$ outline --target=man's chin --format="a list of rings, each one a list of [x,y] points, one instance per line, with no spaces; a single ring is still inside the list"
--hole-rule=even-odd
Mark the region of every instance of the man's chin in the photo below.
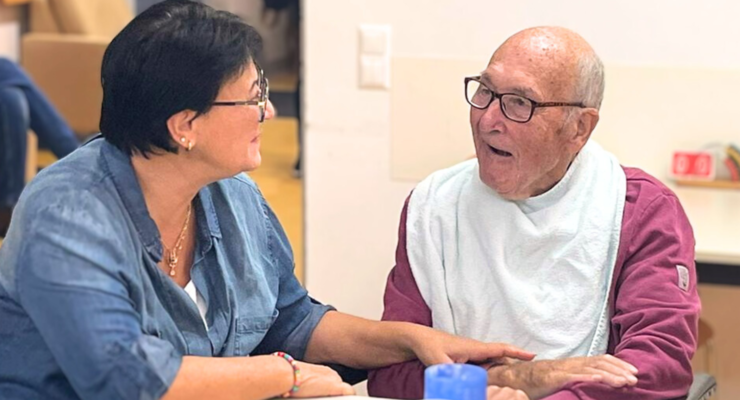
[[[499,196],[505,200],[510,201],[516,201],[525,199],[526,197],[515,191],[511,190],[497,190],[493,188],[494,192],[495,190]]]
[[[522,200],[528,197],[523,195],[509,182],[503,182],[495,180],[485,176],[480,176],[483,183],[498,194],[502,198],[509,201]]]

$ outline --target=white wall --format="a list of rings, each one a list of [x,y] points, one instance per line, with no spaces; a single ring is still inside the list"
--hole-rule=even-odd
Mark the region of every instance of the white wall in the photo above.
[[[600,54],[608,68],[617,68],[624,82],[624,71],[661,68],[673,71],[686,69],[691,76],[716,69],[740,70],[740,24],[736,24],[740,3],[731,1],[700,2],[687,0],[634,0],[615,2],[595,2],[590,0],[538,1],[368,0],[303,1],[304,36],[305,122],[306,284],[313,295],[349,312],[373,318],[380,317],[385,277],[393,264],[398,217],[403,202],[414,182],[391,179],[391,103],[393,87],[388,92],[357,89],[359,24],[389,24],[392,28],[392,59],[419,59],[419,66],[428,66],[430,60],[478,60],[479,69],[483,69],[491,53],[508,35],[529,26],[553,24],[568,27],[582,34]],[[640,123],[632,127],[628,118],[619,122],[621,132],[594,132],[616,155],[659,175],[665,154],[673,147],[697,146],[712,140],[740,139],[739,129],[726,115],[727,125],[715,118],[708,131],[688,129],[677,136],[675,128],[643,130]],[[683,115],[696,85],[687,84],[684,92],[675,89],[669,98],[656,97],[653,101],[681,103],[675,113]],[[432,86],[440,78],[421,67],[415,79]],[[429,114],[448,113],[449,105],[444,104],[427,104]],[[650,136],[652,144],[630,153],[630,145]],[[450,101],[462,102],[461,90],[451,93]],[[609,121],[608,96],[601,117]],[[629,93],[619,93],[619,103],[624,104]],[[734,87],[725,94],[731,100],[737,91]],[[698,124],[705,119],[696,115],[691,123]],[[610,93],[610,80],[607,74],[607,97]],[[645,100],[644,91],[633,94]],[[671,109],[662,105],[663,114]]]

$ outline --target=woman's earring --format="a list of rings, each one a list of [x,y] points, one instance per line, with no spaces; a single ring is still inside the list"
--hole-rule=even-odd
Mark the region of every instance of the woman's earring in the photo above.
[[[191,151],[193,147],[193,143],[192,141],[188,141],[187,150],[190,151]]]
[[[186,139],[185,137],[181,137],[180,140],[180,142],[184,144],[186,140]]]

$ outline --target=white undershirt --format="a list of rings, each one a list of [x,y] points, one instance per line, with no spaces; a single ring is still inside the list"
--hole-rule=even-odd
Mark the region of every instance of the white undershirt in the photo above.
[[[200,314],[202,320],[207,330],[208,326],[206,320],[207,305],[200,293],[195,286],[191,279],[184,288],[185,291],[196,305]]]

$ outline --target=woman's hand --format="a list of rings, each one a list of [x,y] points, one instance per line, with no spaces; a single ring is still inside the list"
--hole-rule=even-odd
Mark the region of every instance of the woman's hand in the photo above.
[[[299,398],[316,397],[335,396],[354,395],[355,393],[352,387],[348,384],[343,382],[339,375],[335,371],[330,368],[323,366],[301,362],[297,362],[300,372],[301,383],[298,391],[291,396]]]
[[[486,368],[496,364],[507,364],[509,358],[528,361],[533,359],[535,355],[510,345],[498,343],[484,343],[471,339],[454,336],[434,329],[418,326],[418,330],[414,334],[412,342],[412,350],[420,361],[427,365],[446,363],[468,363],[479,364]]]

